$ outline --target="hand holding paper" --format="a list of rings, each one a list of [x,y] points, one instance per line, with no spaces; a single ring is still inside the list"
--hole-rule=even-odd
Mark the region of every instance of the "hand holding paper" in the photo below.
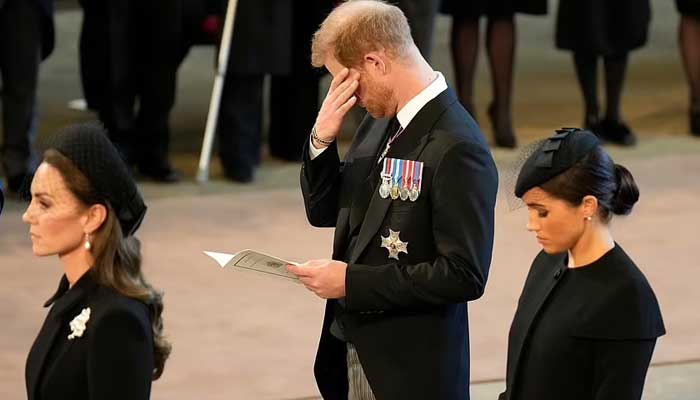
[[[287,271],[295,276],[311,291],[321,298],[326,299],[335,299],[345,297],[345,280],[347,264],[343,262],[323,259],[325,260],[311,260],[305,263],[297,265],[287,265]]]
[[[222,268],[230,264],[234,267],[250,270],[263,273],[286,278],[298,281],[297,276],[287,271],[286,265],[295,265],[295,263],[288,261],[253,250],[247,249],[234,254],[204,251],[204,253],[214,259]]]

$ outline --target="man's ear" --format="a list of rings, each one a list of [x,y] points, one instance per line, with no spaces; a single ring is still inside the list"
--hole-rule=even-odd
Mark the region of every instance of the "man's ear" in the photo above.
[[[365,67],[365,69],[370,69],[374,71],[383,75],[387,74],[389,71],[389,64],[383,55],[383,54],[375,51],[365,54],[363,59]]]

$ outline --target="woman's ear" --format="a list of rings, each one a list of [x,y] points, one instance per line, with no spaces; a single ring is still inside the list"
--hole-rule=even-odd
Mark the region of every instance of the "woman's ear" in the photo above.
[[[599,205],[598,201],[596,197],[591,195],[588,195],[583,198],[581,205],[582,210],[584,218],[588,219],[593,218],[598,214],[598,209]]]
[[[92,234],[96,231],[103,225],[106,220],[107,216],[107,209],[105,205],[101,204],[94,204],[88,208],[86,212],[86,216],[84,226],[85,233]]]

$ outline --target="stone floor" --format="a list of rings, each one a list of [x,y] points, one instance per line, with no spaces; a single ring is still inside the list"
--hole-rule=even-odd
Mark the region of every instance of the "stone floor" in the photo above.
[[[331,230],[311,228],[306,221],[298,185],[299,166],[266,158],[254,184],[246,186],[222,182],[216,162],[212,167],[212,181],[205,185],[192,183],[211,85],[212,49],[200,48],[193,50],[180,72],[180,94],[173,118],[173,159],[187,173],[189,181],[173,186],[141,184],[150,209],[139,235],[143,242],[144,266],[150,280],[166,292],[165,324],[175,348],[162,379],[153,385],[153,399],[252,399],[287,400],[316,399],[318,395],[311,370],[324,303],[296,284],[220,267],[201,252],[205,250],[232,252],[251,247],[296,261],[329,256],[332,238]],[[686,134],[686,90],[675,43],[676,16],[670,1],[655,0],[650,45],[634,55],[625,100],[625,113],[642,140],[636,149],[609,148],[615,159],[633,171],[643,195],[632,216],[613,222],[615,238],[635,259],[653,286],[660,301],[668,332],[658,343],[645,388],[644,400],[695,400],[700,390],[700,321],[697,310],[700,305],[700,293],[687,283],[700,280],[700,269],[690,253],[698,244],[700,181],[700,141]],[[0,338],[0,399],[24,399],[23,371],[26,354],[47,311],[40,306],[53,291],[61,273],[59,260],[33,258],[26,228],[20,220],[23,205],[12,201],[0,219],[0,320],[5,321]],[[470,305],[473,396],[475,400],[495,399],[503,387],[507,332],[529,263],[539,246],[525,230],[525,211],[508,211],[502,192],[497,207],[497,225],[493,264],[486,296]],[[555,127],[579,124],[581,105],[568,55],[554,50],[551,43],[553,20],[549,18],[522,17],[515,111],[519,137],[523,143],[550,133]],[[58,35],[57,51],[43,66],[41,92],[42,135],[60,126],[92,117],[66,108],[67,101],[82,96],[78,78],[76,36],[81,14],[69,6],[57,13]],[[449,19],[438,20],[434,65],[452,79],[446,41]],[[483,67],[479,74],[477,91],[481,111],[489,101],[488,71]],[[502,174],[518,151],[493,150]],[[479,121],[487,121],[483,112],[478,112]]]

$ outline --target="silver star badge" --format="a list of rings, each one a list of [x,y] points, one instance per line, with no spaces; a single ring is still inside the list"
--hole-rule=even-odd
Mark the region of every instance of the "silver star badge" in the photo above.
[[[381,247],[386,248],[389,253],[389,257],[398,260],[401,252],[408,254],[407,248],[408,242],[404,242],[399,239],[400,231],[394,231],[389,228],[389,234],[387,237],[381,236]]]

